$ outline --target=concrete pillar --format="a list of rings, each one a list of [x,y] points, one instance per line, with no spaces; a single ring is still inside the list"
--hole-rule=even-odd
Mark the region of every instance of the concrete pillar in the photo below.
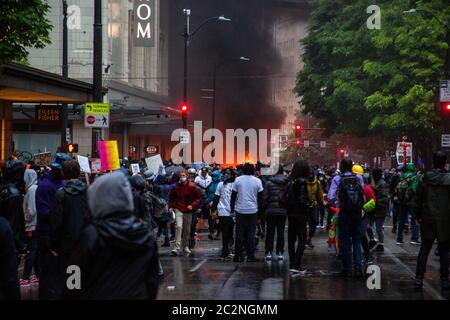
[[[6,160],[10,156],[13,151],[13,143],[12,126],[13,114],[12,103],[7,101],[0,100],[0,160]]]

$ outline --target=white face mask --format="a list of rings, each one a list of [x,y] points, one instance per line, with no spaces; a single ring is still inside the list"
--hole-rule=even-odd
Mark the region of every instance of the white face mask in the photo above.
[[[180,180],[179,179],[180,183],[185,183],[187,181],[187,177],[183,177],[185,176],[179,178],[181,179]]]

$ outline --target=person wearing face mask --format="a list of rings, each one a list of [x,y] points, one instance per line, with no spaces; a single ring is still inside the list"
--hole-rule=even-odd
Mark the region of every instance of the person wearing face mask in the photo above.
[[[328,190],[328,181],[323,170],[319,169],[317,178],[321,185],[324,197],[327,194]],[[319,203],[319,221],[318,228],[321,229],[325,229],[324,221],[326,210],[326,208],[324,204],[324,201],[321,202],[323,203]]]
[[[184,170],[179,173],[180,178],[177,184],[169,193],[169,209],[175,213],[176,228],[175,231],[175,244],[174,248],[171,252],[173,256],[178,256],[182,253],[188,254],[191,252],[188,246],[192,217],[193,213],[200,204],[201,200],[201,195],[195,184],[189,181],[187,177],[187,172]]]

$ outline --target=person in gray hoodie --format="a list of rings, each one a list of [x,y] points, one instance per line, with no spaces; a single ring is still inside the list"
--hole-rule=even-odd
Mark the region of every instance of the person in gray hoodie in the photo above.
[[[22,278],[29,281],[33,267],[37,275],[38,272],[36,256],[37,250],[37,242],[35,233],[37,220],[37,211],[36,207],[35,196],[38,185],[38,179],[36,171],[32,169],[27,169],[24,174],[25,188],[26,192],[23,204],[24,217],[25,221],[25,242],[29,252],[25,259],[23,274]]]
[[[80,240],[70,260],[70,264],[79,266],[81,273],[81,289],[65,290],[65,299],[99,299],[103,300],[126,299],[135,300],[156,298],[159,281],[158,276],[159,265],[156,241],[150,225],[135,215],[133,197],[129,181],[121,172],[113,172],[97,178],[88,190],[88,203],[92,218],[92,222],[83,230]]]

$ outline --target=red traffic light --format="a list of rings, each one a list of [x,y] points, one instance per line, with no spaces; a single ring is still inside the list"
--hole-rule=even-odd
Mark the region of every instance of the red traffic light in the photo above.
[[[296,127],[296,130],[301,130],[301,125],[296,125],[295,129]]]
[[[344,149],[340,149],[339,151],[342,155],[343,153],[344,155],[345,151]]]
[[[181,107],[181,111],[186,112],[188,109],[187,105],[182,105]]]
[[[450,112],[450,103],[444,103],[443,106],[443,110],[447,112]]]
[[[300,145],[301,141],[300,140],[296,140],[296,144],[299,145]]]

